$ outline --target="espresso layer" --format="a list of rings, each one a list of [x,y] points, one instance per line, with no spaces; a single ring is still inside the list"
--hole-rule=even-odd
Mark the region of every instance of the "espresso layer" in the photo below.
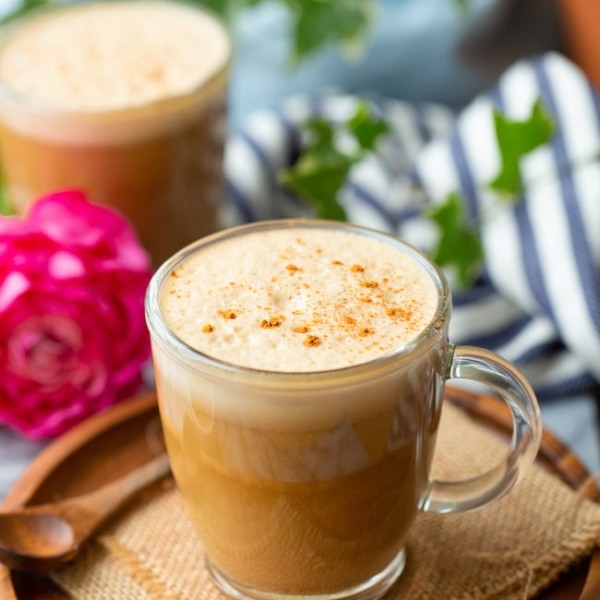
[[[162,312],[170,327],[178,337],[194,348],[213,357],[242,366],[273,371],[313,372],[345,367],[370,361],[401,349],[426,328],[433,318],[437,304],[437,291],[431,277],[417,261],[394,246],[374,238],[347,232],[297,227],[283,230],[261,231],[230,239],[205,248],[179,266],[167,279],[161,297]]]
[[[417,504],[425,482],[427,465],[423,456],[422,439],[417,436],[393,444],[394,411],[390,410],[364,421],[340,426],[327,431],[285,433],[241,428],[226,422],[214,422],[210,434],[198,428],[198,414],[185,420],[182,432],[174,431],[166,420],[164,430],[176,480],[185,500],[188,514],[196,527],[211,561],[225,574],[254,588],[294,594],[320,594],[347,588],[365,582],[385,568],[398,552],[417,511]]]

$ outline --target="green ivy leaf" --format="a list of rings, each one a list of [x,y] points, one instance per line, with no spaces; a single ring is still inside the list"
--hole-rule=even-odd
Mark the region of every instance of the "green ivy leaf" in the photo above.
[[[294,22],[293,39],[293,59],[297,61],[307,56],[328,43],[343,43],[348,45],[355,44],[364,37],[369,25],[373,0],[285,0],[292,12]]]
[[[462,14],[466,15],[469,11],[471,4],[471,0],[454,0],[455,5],[456,5],[461,12]]]
[[[265,0],[187,0],[192,3],[210,10],[226,21],[231,20],[237,13],[246,8],[255,6],[263,2]]]
[[[2,175],[0,173],[0,215],[9,215],[13,214],[12,205],[9,198],[4,180]]]
[[[309,120],[304,126],[305,130],[311,135],[310,146],[311,153],[327,153],[334,150],[334,141],[335,131],[332,123],[327,120],[319,117]]]
[[[355,114],[348,122],[348,128],[362,149],[371,151],[375,150],[376,144],[380,137],[390,131],[390,127],[386,122],[376,118],[371,113],[367,104],[363,101],[358,103]]]
[[[293,168],[280,173],[280,182],[294,191],[313,207],[317,218],[344,221],[348,219],[343,208],[339,203],[337,197],[347,178],[349,170],[354,165],[354,160],[340,153],[333,151],[326,153],[309,153],[304,155]]]
[[[13,214],[9,200],[5,193],[5,190],[0,190],[0,215],[4,216]]]
[[[321,118],[316,118],[306,123],[305,128],[309,133],[310,137],[309,146],[291,168],[280,172],[279,177],[281,183],[292,190],[312,206],[317,218],[346,221],[347,217],[343,208],[338,201],[338,193],[344,185],[351,167],[355,164],[357,157],[340,152],[335,145],[335,130],[331,123]]]
[[[480,268],[484,257],[482,244],[476,227],[466,222],[464,200],[456,193],[450,193],[444,202],[430,208],[426,214],[437,227],[439,231],[439,241],[432,254],[432,259],[441,267],[451,266],[456,269],[459,282],[462,286],[466,286],[473,280]]]
[[[494,110],[494,124],[501,161],[500,173],[488,184],[490,188],[509,198],[515,198],[522,189],[522,184],[519,166],[519,161],[526,155],[549,141],[554,133],[554,122],[539,98],[534,104],[530,115],[526,120],[522,121],[511,120],[498,111]]]
[[[344,123],[337,127],[325,119],[316,118],[309,121],[304,125],[310,136],[309,145],[293,166],[279,173],[279,181],[311,205],[317,218],[344,221],[348,219],[344,209],[339,202],[339,194],[346,182],[351,168],[363,159],[367,153],[375,149],[378,138],[389,130],[388,125],[370,114],[367,104],[359,101],[352,116]],[[341,149],[336,143],[336,136],[342,131],[354,140],[355,150]]]
[[[233,6],[231,0],[190,0],[192,4],[195,4],[206,8],[225,19],[229,18],[231,14]]]
[[[45,6],[49,6],[56,3],[52,0],[22,0],[13,6],[11,12],[5,14],[0,21],[0,25],[8,23],[37,9]]]

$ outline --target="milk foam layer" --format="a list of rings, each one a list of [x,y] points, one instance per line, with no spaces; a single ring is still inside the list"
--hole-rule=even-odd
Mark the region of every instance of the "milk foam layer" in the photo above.
[[[221,24],[207,14],[183,4],[148,0],[85,5],[56,10],[25,23],[7,41],[0,53],[0,79],[10,88],[31,99],[51,108],[92,112],[130,108],[190,92],[221,70],[227,62],[230,51],[227,35]]]
[[[179,338],[202,353],[241,366],[280,372],[310,372],[330,370],[367,362],[399,350],[417,336],[431,321],[437,308],[437,290],[430,276],[416,260],[392,245],[374,238],[342,231],[301,228],[263,231],[228,239],[203,249],[177,267],[165,281],[160,300],[162,312],[169,326]]]

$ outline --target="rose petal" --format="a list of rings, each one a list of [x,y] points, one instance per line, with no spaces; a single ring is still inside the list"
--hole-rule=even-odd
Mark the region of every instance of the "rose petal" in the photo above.
[[[65,279],[79,277],[85,274],[86,270],[82,261],[82,260],[70,252],[64,251],[59,251],[50,257],[48,268],[50,275],[57,279]]]
[[[8,274],[4,280],[0,285],[0,313],[3,312],[24,293],[30,288],[30,284],[26,277],[23,273],[15,271]]]
[[[119,235],[126,226],[123,218],[114,211],[91,203],[81,191],[75,190],[65,190],[42,198],[32,205],[28,217],[28,221],[32,228],[36,228],[54,241],[67,247],[75,246],[88,247],[95,246],[103,242],[109,241],[112,236]]]

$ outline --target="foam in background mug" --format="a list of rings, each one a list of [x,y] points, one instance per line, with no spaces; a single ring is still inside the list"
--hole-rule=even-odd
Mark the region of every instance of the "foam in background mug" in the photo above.
[[[231,49],[227,31],[215,17],[190,5],[164,0],[120,0],[113,2],[96,2],[43,10],[4,29],[0,37],[0,149],[9,198],[20,213],[35,197],[67,187],[82,188],[92,200],[115,207],[132,220],[157,267],[179,248],[217,229],[217,217],[222,185],[222,159],[225,130],[226,95]]]
[[[175,479],[206,551],[209,569],[222,589],[231,594],[266,599],[279,595],[342,598],[377,598],[398,578],[405,564],[404,540],[418,510],[453,512],[478,508],[505,494],[535,457],[541,433],[539,411],[532,389],[514,367],[496,355],[482,349],[452,346],[447,339],[452,300],[444,276],[423,254],[393,237],[351,225],[314,221],[273,221],[235,228],[204,239],[180,251],[157,271],[147,293],[146,315],[151,333],[160,410]],[[446,380],[461,377],[483,382],[497,391],[511,408],[516,432],[506,460],[481,477],[465,482],[436,482],[429,477]]]

